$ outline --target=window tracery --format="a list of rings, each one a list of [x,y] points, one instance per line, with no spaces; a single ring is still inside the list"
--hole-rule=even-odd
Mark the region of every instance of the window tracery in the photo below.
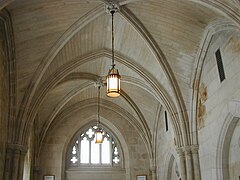
[[[119,149],[117,145],[117,143],[112,135],[110,135],[107,131],[103,129],[103,137],[104,139],[102,144],[96,144],[95,141],[95,130],[98,128],[95,126],[91,126],[88,128],[75,139],[74,142],[71,147],[70,152],[70,158],[68,159],[69,165],[70,166],[95,166],[93,165],[100,166],[120,166],[121,162],[121,159]]]

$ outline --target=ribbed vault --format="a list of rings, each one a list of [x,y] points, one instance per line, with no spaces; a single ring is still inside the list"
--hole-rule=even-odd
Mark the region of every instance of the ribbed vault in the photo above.
[[[149,151],[154,144],[153,140],[156,133],[156,120],[159,116],[160,109],[164,108],[169,112],[174,131],[177,146],[188,145],[192,143],[191,138],[190,117],[192,87],[198,53],[203,35],[208,25],[217,20],[227,18],[235,23],[239,22],[239,14],[234,11],[238,1],[178,0],[151,0],[147,1],[141,0],[120,0],[121,10],[115,17],[116,63],[122,77],[122,96],[117,99],[109,99],[104,94],[105,87],[102,88],[101,97],[106,111],[115,111],[119,113],[131,115],[128,119],[141,134],[148,147]],[[50,127],[56,125],[63,112],[74,116],[73,108],[80,106],[86,107],[97,96],[95,84],[100,79],[104,80],[111,62],[111,26],[110,16],[105,11],[105,0],[64,0],[60,1],[56,0],[18,0],[6,6],[12,17],[16,49],[17,88],[16,119],[19,128],[15,130],[15,135],[11,140],[21,144],[27,142],[30,128],[36,116],[40,118],[41,136],[41,142]],[[5,5],[0,3],[1,8],[11,2],[6,1]]]

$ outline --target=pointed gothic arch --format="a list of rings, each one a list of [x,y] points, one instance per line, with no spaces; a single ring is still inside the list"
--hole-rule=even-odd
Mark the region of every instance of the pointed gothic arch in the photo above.
[[[229,179],[229,166],[228,162],[229,158],[229,154],[231,139],[235,129],[237,123],[239,122],[240,118],[240,102],[236,101],[233,101],[228,104],[228,115],[227,113],[223,126],[222,124],[221,133],[219,137],[217,152],[216,164],[217,174],[217,178],[220,180]]]

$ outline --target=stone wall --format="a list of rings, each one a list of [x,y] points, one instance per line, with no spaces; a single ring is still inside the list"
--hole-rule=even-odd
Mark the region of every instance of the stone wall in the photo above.
[[[174,139],[174,134],[173,129],[171,124],[171,120],[169,114],[168,115],[168,131],[166,131],[164,110],[160,115],[159,122],[157,132],[157,138],[156,149],[157,153],[156,154],[157,174],[158,179],[167,179],[167,177],[171,177],[173,179],[177,179],[177,177],[176,170],[174,173],[176,163],[178,159],[178,157],[175,150]]]
[[[2,176],[3,178],[3,171],[5,159],[5,145],[7,141],[7,129],[8,109],[8,73],[7,68],[8,70],[7,64],[7,60],[5,42],[6,44],[4,30],[4,25],[1,20],[0,23],[0,180]]]
[[[70,116],[62,120],[57,120],[56,124],[52,126],[44,140],[41,150],[40,157],[40,175],[39,180],[43,177],[44,174],[51,174],[55,175],[56,179],[65,179],[65,165],[66,160],[65,160],[67,149],[72,138],[77,131],[82,127],[96,118],[95,114],[97,109],[93,108],[87,108],[75,113],[76,113],[78,118],[74,118]],[[105,109],[101,108],[102,121],[115,135],[118,139],[121,145],[121,147],[124,153],[124,167],[127,180],[136,179],[136,174],[146,174],[149,178],[150,162],[146,147],[140,135],[131,123],[130,123],[124,118],[120,115]],[[97,174],[96,172],[92,171],[86,176],[83,171],[81,178],[89,179],[94,178]],[[106,180],[111,179],[107,173],[98,176],[98,179]],[[119,172],[119,176],[115,177],[115,179],[123,179],[120,170]]]
[[[203,117],[203,123],[201,128],[199,131],[200,156],[201,172],[202,179],[206,179],[217,180],[217,175],[216,162],[218,161],[217,157],[219,137],[222,130],[222,127],[228,114],[229,114],[228,105],[231,101],[240,101],[240,63],[239,59],[240,55],[240,33],[233,31],[223,31],[214,35],[213,37],[207,53],[203,69],[201,83],[203,83],[207,90],[207,98],[204,103],[205,109],[205,113]],[[221,52],[226,79],[222,82],[220,82],[216,60],[215,53],[219,47]]]
[[[238,122],[233,133],[233,136],[232,136],[230,145],[229,150],[229,175],[230,179],[239,179],[240,175],[239,168],[240,170],[240,121],[238,121]]]

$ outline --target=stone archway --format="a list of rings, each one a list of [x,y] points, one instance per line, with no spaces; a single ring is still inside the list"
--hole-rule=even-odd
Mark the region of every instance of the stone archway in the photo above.
[[[164,164],[164,168],[162,170],[162,174],[160,179],[173,180],[180,180],[180,167],[178,163],[179,163],[177,158],[176,160],[177,155],[174,150],[169,150],[172,151],[168,153],[165,160]]]
[[[178,165],[174,156],[172,155],[170,158],[170,160],[168,165],[167,176],[167,180],[178,180],[180,176],[180,174],[179,170]]]
[[[171,180],[172,178],[172,172],[173,166],[175,159],[173,155],[170,157],[170,160],[168,166],[167,176],[167,180]]]
[[[235,130],[237,125],[240,121],[240,113],[239,115],[240,109],[240,102],[236,101],[232,102],[230,102],[228,106],[229,110],[229,112],[221,129],[221,133],[219,137],[218,143],[217,154],[216,166],[217,170],[217,179],[220,180],[230,179],[229,172],[229,154],[231,141]]]

